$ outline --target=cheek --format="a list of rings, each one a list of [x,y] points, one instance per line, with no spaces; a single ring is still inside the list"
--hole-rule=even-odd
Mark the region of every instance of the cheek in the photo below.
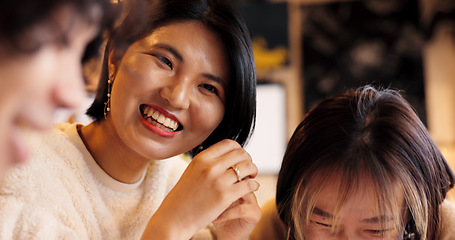
[[[40,114],[41,107],[50,100],[54,75],[53,71],[50,71],[54,68],[48,62],[37,63],[35,62],[31,65],[23,70],[23,74],[21,74],[20,78],[21,84],[16,87],[21,89],[17,91],[21,96],[21,103],[20,110],[23,112],[28,112],[28,114],[33,115]],[[38,117],[39,115],[35,116]]]
[[[110,105],[111,110],[111,114],[116,117],[116,119],[125,119],[136,116],[133,114],[137,111],[138,107],[136,108],[137,104],[133,100],[135,99],[134,94],[130,90],[130,89],[125,87],[120,84],[120,81],[118,81],[116,86],[115,82],[112,86]]]
[[[401,234],[395,233],[396,234],[392,234],[385,239],[392,240],[400,240],[403,236]]]
[[[311,240],[326,239],[330,239],[330,235],[323,231],[321,231],[315,228],[309,227],[310,228],[305,228],[303,229],[303,233],[305,237],[305,240]]]
[[[214,130],[218,127],[224,116],[224,106],[220,100],[219,104],[214,104],[214,102],[209,103],[205,102],[199,102],[198,106],[192,109],[190,117],[191,119],[191,124],[187,125],[187,132],[197,135],[195,142],[201,142],[203,141],[212,134]]]
[[[208,102],[202,103],[198,105],[198,109],[195,111],[193,111],[193,115],[195,116],[196,122],[199,127],[202,128],[212,131],[216,129],[221,122],[224,116],[225,109],[224,104],[220,101],[211,101],[213,102]]]
[[[334,235],[329,228],[321,227],[311,223],[307,226],[303,226],[302,229],[303,233],[305,237],[305,240],[316,240],[323,239],[327,240],[334,239]]]
[[[67,60],[60,55],[57,51],[50,47],[47,47],[40,51],[36,56],[32,58],[22,72],[23,92],[27,99],[29,105],[33,105],[43,101],[49,100],[51,96],[52,90],[58,83],[59,80],[69,78],[73,78],[74,74],[66,64]]]

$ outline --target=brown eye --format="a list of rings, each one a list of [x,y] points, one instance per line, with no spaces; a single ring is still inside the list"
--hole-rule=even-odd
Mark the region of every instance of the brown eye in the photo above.
[[[155,54],[150,54],[155,57],[161,62],[166,65],[172,70],[173,70],[173,66],[170,60],[167,58],[163,56]]]
[[[212,85],[208,84],[202,84],[201,87],[203,87],[205,89],[218,95],[218,91],[216,87]]]

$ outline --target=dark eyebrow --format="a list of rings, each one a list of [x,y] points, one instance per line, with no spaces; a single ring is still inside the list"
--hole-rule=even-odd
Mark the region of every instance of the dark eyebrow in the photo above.
[[[221,77],[213,75],[214,74],[202,73],[203,77],[207,78],[220,84],[225,90],[227,86],[225,81]]]
[[[313,213],[322,217],[333,218],[333,215],[317,207],[316,207],[313,209]]]
[[[387,222],[394,221],[394,218],[390,216],[386,216],[382,215],[382,216],[373,217],[373,218],[364,219],[360,222],[367,223],[382,223]]]
[[[154,45],[153,46],[153,47],[163,49],[168,51],[173,55],[180,61],[183,62],[184,60],[182,56],[176,49],[169,45],[167,44],[159,43]]]
[[[170,53],[176,57],[179,61],[184,62],[184,58],[182,56],[176,49],[171,46],[167,44],[162,43],[158,43],[154,45],[153,46],[153,47],[163,49],[170,52]],[[225,90],[227,86],[225,79],[224,81],[222,77],[216,76],[212,74],[206,73],[202,73],[203,77],[207,78],[216,82],[222,85]]]

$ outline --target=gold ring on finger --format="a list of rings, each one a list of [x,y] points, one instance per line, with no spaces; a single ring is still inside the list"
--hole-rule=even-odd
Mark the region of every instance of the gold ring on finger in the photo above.
[[[236,166],[235,165],[230,167],[234,172],[235,173],[237,178],[237,182],[240,182],[241,180],[240,176],[240,172]]]

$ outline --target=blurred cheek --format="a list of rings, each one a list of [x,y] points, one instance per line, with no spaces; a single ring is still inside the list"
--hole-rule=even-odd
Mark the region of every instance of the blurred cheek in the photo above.
[[[11,159],[11,151],[7,149],[6,145],[3,143],[1,143],[0,150],[1,154],[0,155],[0,183],[2,183],[4,178],[7,171],[11,168],[9,159]]]
[[[22,137],[20,133],[19,134],[20,130],[15,121],[9,121],[5,118],[1,118],[0,123],[0,184],[3,179],[6,172],[16,163],[25,162],[28,158],[28,148],[26,143],[22,141]],[[9,112],[8,117],[12,117],[16,120],[17,115],[11,113],[13,112]],[[2,113],[6,113],[3,110]]]
[[[8,159],[10,159],[8,148],[8,130],[9,126],[7,122],[5,120],[7,119],[1,118],[0,121],[0,179],[4,179],[2,177],[8,161]]]
[[[17,88],[17,93],[20,97],[20,102],[18,106],[19,117],[18,121],[33,128],[48,128],[51,124],[50,120],[54,107],[52,103],[50,103],[53,85],[55,80],[55,72],[59,67],[58,63],[55,59],[55,55],[47,50],[42,50],[22,69],[22,73],[20,76],[20,84]],[[50,121],[47,124],[46,121]]]
[[[47,48],[40,51],[40,52],[34,59],[30,64],[29,67],[24,69],[25,73],[23,77],[23,92],[29,95],[27,98],[29,100],[38,100],[48,93],[50,89],[55,78],[55,71],[60,67],[54,53]]]
[[[86,94],[82,76],[82,66],[80,62],[79,53],[75,52],[73,48],[59,49],[52,47],[47,47],[38,54],[23,72],[20,93],[22,97],[20,109],[22,119],[32,127],[37,129],[48,128],[52,125],[52,121],[54,113],[59,107],[68,108],[78,108],[82,103]]]

